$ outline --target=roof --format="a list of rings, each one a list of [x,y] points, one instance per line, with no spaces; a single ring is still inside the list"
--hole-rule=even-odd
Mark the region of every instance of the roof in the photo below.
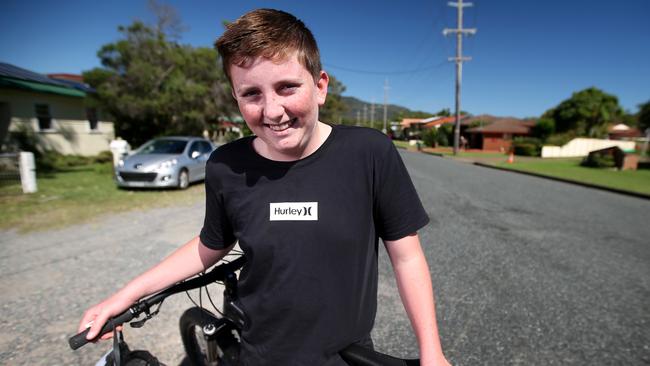
[[[400,121],[401,126],[407,128],[411,126],[411,124],[415,124],[419,123],[424,119],[422,118],[403,118],[401,122]]]
[[[66,80],[56,80],[47,76],[6,63],[0,63],[0,85],[17,88],[41,92],[78,97],[85,97],[86,93],[91,92],[95,90],[84,84]]]
[[[86,94],[82,91],[71,88],[57,86],[48,84],[40,83],[8,78],[0,76],[0,86],[4,86],[9,87],[34,91],[48,93],[63,95],[75,97],[85,97]]]
[[[449,123],[454,123],[456,118],[455,116],[449,116],[445,117],[439,117],[436,119],[425,124],[425,128],[429,128]],[[461,121],[463,117],[464,116],[461,116]]]
[[[468,133],[483,133],[487,132],[498,133],[525,134],[529,134],[531,129],[534,124],[533,120],[532,125],[530,120],[521,120],[513,118],[500,118],[502,119],[497,119],[483,126],[474,127],[467,130]]]

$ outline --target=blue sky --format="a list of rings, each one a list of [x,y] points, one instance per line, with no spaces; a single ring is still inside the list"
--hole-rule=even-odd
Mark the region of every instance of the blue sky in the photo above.
[[[650,0],[601,1],[597,0],[476,0],[473,7],[465,8],[465,27],[478,28],[477,34],[464,40],[464,54],[474,59],[464,64],[463,77],[462,108],[474,114],[486,113],[503,116],[537,116],[567,98],[575,91],[594,86],[617,96],[625,109],[636,113],[637,105],[650,99]],[[389,84],[389,102],[413,109],[434,112],[443,108],[454,108],[454,66],[446,58],[455,54],[455,38],[442,36],[442,28],[456,28],[456,10],[440,0],[416,1],[271,1],[180,0],[166,2],[177,9],[187,30],[182,34],[181,43],[210,47],[223,30],[222,21],[235,19],[246,11],[261,7],[277,8],[290,12],[303,20],[313,32],[319,44],[325,69],[348,87],[345,94],[367,101],[383,102],[385,78]],[[154,21],[145,0],[73,1],[3,0],[0,15],[0,61],[43,73],[77,73],[99,66],[96,53],[100,46],[118,39],[117,25],[127,25],[135,19]]]

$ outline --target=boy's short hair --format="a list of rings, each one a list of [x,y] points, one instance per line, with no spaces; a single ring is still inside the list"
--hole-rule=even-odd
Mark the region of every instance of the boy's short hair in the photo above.
[[[233,65],[244,66],[251,62],[256,57],[261,56],[275,61],[282,60],[292,52],[297,51],[299,61],[313,77],[314,81],[318,80],[322,69],[318,47],[313,35],[303,22],[287,12],[273,9],[257,9],[245,14],[232,23],[226,24],[226,30],[215,43],[215,47],[221,56],[223,69],[230,83],[232,83],[229,67]]]

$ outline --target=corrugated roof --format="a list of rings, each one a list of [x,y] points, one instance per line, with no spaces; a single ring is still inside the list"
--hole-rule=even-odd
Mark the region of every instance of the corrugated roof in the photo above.
[[[95,91],[87,85],[65,80],[56,80],[44,75],[6,63],[0,62],[0,78],[2,85],[37,91],[71,96],[84,97],[89,92]]]
[[[71,88],[48,84],[15,79],[0,76],[0,86],[4,86],[40,92],[62,95],[77,97],[85,97],[87,94],[82,91]]]

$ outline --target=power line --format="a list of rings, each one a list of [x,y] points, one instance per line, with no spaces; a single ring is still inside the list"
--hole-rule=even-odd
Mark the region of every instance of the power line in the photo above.
[[[385,75],[392,75],[407,74],[414,73],[423,72],[440,67],[446,64],[448,62],[446,61],[441,62],[441,63],[417,69],[396,71],[378,71],[364,70],[344,67],[335,65],[328,63],[323,63],[324,66],[335,69],[351,72],[364,74]]]

